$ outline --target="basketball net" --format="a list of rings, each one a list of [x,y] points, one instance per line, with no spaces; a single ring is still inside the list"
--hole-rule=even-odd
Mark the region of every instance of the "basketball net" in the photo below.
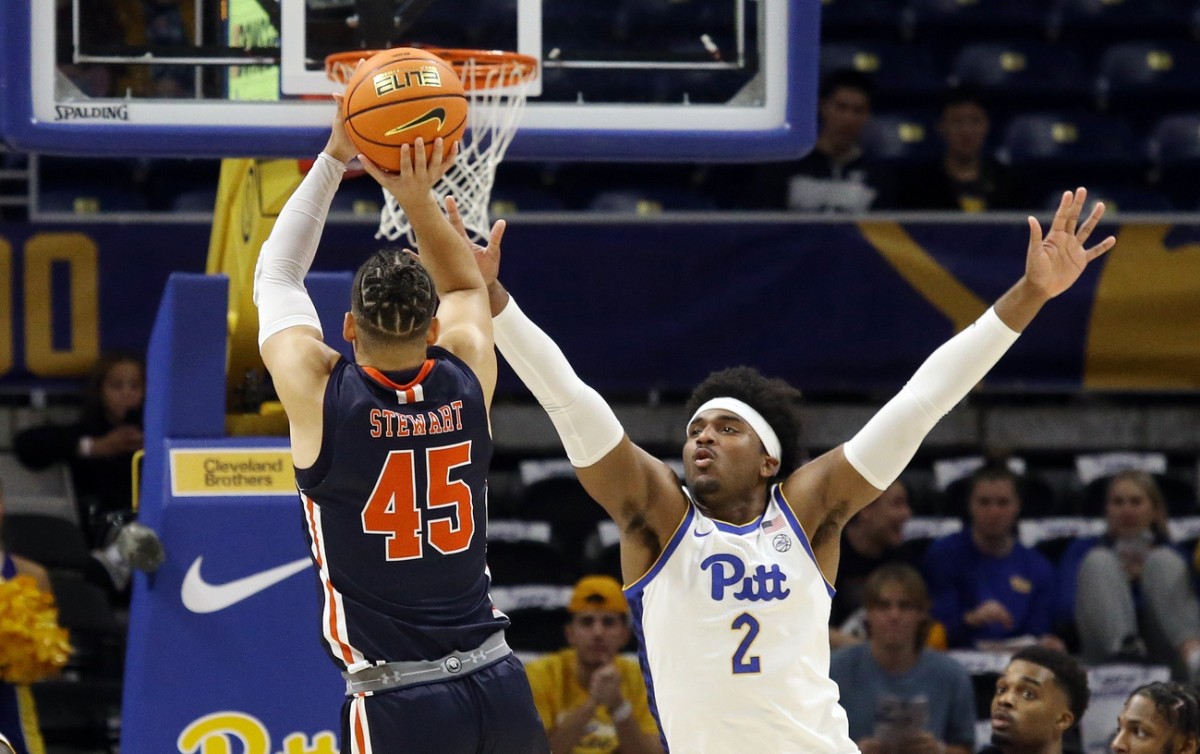
[[[474,239],[485,243],[490,233],[489,204],[496,170],[514,136],[527,99],[528,86],[537,73],[537,61],[532,57],[516,53],[504,52],[424,48],[449,62],[458,74],[468,97],[467,128],[459,144],[459,153],[454,163],[433,189],[442,205],[447,196],[455,197],[464,226]],[[394,241],[404,236],[410,244],[416,245],[415,235],[402,209],[390,193],[384,189],[385,205],[381,212],[380,225],[376,237]],[[325,69],[332,80],[344,84],[350,79],[358,60],[371,57],[376,51],[358,51],[328,56]]]

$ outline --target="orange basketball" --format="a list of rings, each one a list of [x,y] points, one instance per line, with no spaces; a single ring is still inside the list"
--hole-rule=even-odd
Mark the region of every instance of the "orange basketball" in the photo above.
[[[463,85],[451,65],[434,54],[416,48],[395,48],[379,53],[363,62],[346,85],[344,104],[348,134],[361,153],[384,169],[395,172],[400,171],[400,147],[420,137],[425,141],[427,159],[433,154],[432,143],[437,136],[444,138],[444,153],[448,155],[452,145],[461,138],[466,126],[467,101]]]

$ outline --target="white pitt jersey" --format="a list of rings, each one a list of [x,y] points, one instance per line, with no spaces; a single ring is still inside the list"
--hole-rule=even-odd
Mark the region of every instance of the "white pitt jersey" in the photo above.
[[[708,518],[693,505],[650,571],[626,590],[639,640],[639,654],[651,701],[670,750],[679,754],[726,754],[732,752],[768,752],[772,754],[846,754],[859,751],[848,735],[847,716],[838,703],[838,687],[829,677],[830,654],[828,624],[833,590],[818,569],[807,537],[776,484],[762,519],[737,527]]]

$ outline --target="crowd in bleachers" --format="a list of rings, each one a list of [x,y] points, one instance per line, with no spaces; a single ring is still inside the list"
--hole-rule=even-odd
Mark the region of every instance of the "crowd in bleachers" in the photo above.
[[[872,102],[858,142],[866,162],[892,186],[861,210],[940,209],[938,205],[907,202],[929,174],[917,170],[943,158],[942,104],[950,92],[968,85],[991,119],[983,149],[1013,172],[1019,188],[999,208],[1040,209],[1055,206],[1062,181],[1081,183],[1122,212],[1194,211],[1200,207],[1191,177],[1200,165],[1200,5],[1194,0],[994,0],[966,3],[943,0],[824,0],[820,75],[849,68],[872,80]],[[493,214],[562,210],[651,214],[662,211],[822,209],[788,204],[783,188],[764,188],[763,166],[728,164],[639,165],[633,164],[512,163],[501,165],[493,195]],[[208,211],[215,193],[216,162],[73,160],[67,166],[49,159],[42,164],[40,209],[55,211]],[[660,72],[670,80],[656,86],[653,71],[630,78],[623,70],[566,69],[547,67],[544,98],[595,101],[727,101],[747,82],[747,72],[697,69],[680,85],[678,72]],[[720,3],[706,0],[626,4],[629,11],[606,8],[604,23],[577,23],[587,3],[565,3],[548,15],[546,35],[584,33],[589,45],[603,38],[635,50],[640,33],[660,29],[655,45],[667,45],[671,38],[693,46]],[[349,182],[341,211],[373,217],[381,207],[374,185]],[[469,46],[471,29],[458,25],[455,37],[441,42]],[[566,37],[549,46],[570,52],[583,42]],[[96,180],[77,180],[72,172],[90,163]],[[988,208],[963,202],[964,210]]]

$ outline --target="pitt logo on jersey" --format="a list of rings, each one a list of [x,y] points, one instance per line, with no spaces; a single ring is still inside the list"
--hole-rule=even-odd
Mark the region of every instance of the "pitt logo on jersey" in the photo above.
[[[730,554],[714,554],[703,560],[700,567],[703,571],[711,568],[711,594],[714,601],[723,601],[727,588],[741,588],[731,594],[733,599],[741,601],[767,601],[786,598],[791,592],[782,585],[788,578],[781,570],[778,564],[772,564],[769,569],[763,565],[756,566],[753,575],[747,576],[745,563],[738,557]]]

